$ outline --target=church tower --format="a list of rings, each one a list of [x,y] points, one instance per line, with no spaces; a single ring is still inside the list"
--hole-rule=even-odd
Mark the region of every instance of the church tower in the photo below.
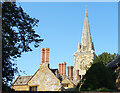
[[[90,67],[91,62],[93,62],[94,56],[94,45],[93,45],[90,33],[90,31],[88,19],[87,10],[85,12],[85,17],[83,27],[83,31],[82,33],[81,44],[79,40],[78,45],[77,52],[76,52],[73,54],[74,58],[74,63],[73,76],[73,80],[75,81],[79,81],[83,76],[84,74],[85,76],[86,70],[86,69]]]

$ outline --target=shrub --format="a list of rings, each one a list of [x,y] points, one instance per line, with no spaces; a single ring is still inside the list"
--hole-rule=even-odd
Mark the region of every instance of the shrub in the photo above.
[[[98,88],[98,90],[103,88],[113,90],[115,90],[116,86],[115,88],[116,84],[115,86],[115,76],[113,71],[112,70],[105,67],[102,62],[98,62],[100,63],[96,63],[92,65],[86,73],[82,80],[83,82],[83,84],[80,89],[82,91],[86,90],[84,91],[97,90]]]

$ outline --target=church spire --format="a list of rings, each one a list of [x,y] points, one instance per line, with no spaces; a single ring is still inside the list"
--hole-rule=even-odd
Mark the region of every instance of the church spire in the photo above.
[[[80,41],[79,39],[78,45],[77,52],[80,52]]]
[[[92,48],[92,43],[91,38],[89,24],[88,19],[87,8],[85,12],[85,17],[84,22],[82,35],[81,42],[81,50],[84,51],[90,51]]]
[[[86,6],[85,17],[87,17],[87,4]]]

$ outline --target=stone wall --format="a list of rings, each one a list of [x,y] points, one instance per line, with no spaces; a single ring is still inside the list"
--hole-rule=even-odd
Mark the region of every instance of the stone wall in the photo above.
[[[82,75],[81,78],[84,74],[85,76],[86,71],[90,66],[93,61],[94,57],[94,53],[90,53],[92,52],[84,53],[81,52],[77,53],[73,56],[75,56],[74,59],[74,67],[73,72],[74,80],[77,80],[76,70],[79,70],[79,75]]]
[[[35,74],[33,78],[29,81],[28,85],[31,86],[35,85],[38,86],[37,90],[40,91],[58,91],[61,87],[60,81],[59,80],[51,71],[46,64],[42,64],[41,63],[40,68]]]
[[[74,86],[74,85],[66,76],[65,78],[62,82],[62,84],[68,84],[68,87],[66,88],[73,88]]]
[[[29,91],[29,86],[25,85],[19,85],[11,87],[16,91]]]

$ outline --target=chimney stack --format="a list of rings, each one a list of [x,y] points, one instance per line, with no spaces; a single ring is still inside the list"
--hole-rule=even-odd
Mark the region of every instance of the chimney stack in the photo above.
[[[70,79],[74,78],[73,77],[73,66],[68,66],[67,69],[67,74]]]
[[[49,48],[45,48],[45,63],[49,63]]]
[[[63,65],[63,74],[61,75],[66,75],[66,62],[64,62]]]
[[[80,80],[79,70],[76,70],[77,78],[77,80]]]
[[[63,75],[63,63],[61,63],[61,75]]]
[[[50,64],[49,63],[49,48],[41,48],[41,64],[46,63]]]
[[[59,64],[59,75],[61,75],[61,64]]]
[[[45,63],[45,49],[43,47],[41,50],[41,64],[44,63]]]
[[[66,75],[66,62],[62,63],[60,63],[59,66],[59,75]]]

